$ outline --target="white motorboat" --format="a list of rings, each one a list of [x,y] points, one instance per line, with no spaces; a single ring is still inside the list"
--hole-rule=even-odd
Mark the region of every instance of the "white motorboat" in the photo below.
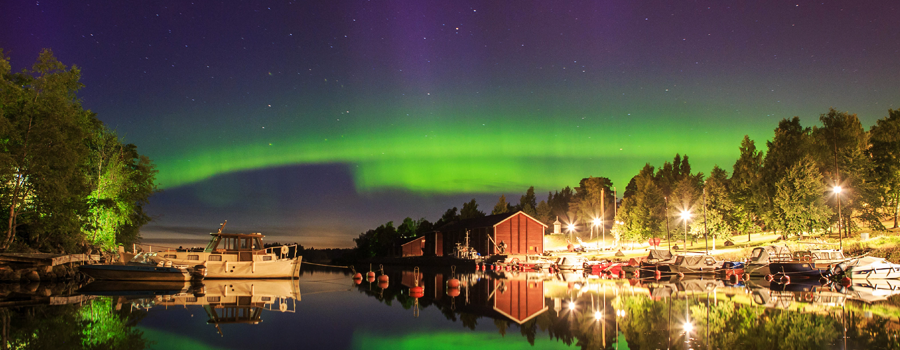
[[[155,262],[170,262],[174,265],[186,265],[190,266],[201,265],[206,266],[206,278],[290,278],[299,276],[302,258],[298,253],[294,258],[287,257],[288,250],[286,246],[263,249],[262,238],[265,236],[259,233],[240,234],[223,233],[224,223],[217,233],[209,233],[212,237],[206,248],[202,251],[170,251],[158,252],[150,259]]]
[[[843,277],[848,277],[853,280],[862,279],[896,279],[900,278],[900,264],[894,264],[883,258],[868,256],[849,260],[839,264],[835,270],[836,274],[843,273]]]

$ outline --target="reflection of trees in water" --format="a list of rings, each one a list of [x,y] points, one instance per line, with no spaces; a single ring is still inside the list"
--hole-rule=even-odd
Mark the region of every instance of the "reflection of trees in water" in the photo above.
[[[545,299],[550,304],[561,302],[556,309],[551,305],[550,309],[520,324],[499,316],[468,310],[462,296],[438,300],[419,298],[418,308],[435,307],[448,321],[460,322],[462,327],[475,330],[480,321],[493,323],[501,337],[515,333],[515,328],[533,346],[537,334],[546,334],[552,339],[584,349],[612,349],[618,338],[616,329],[623,334],[630,349],[682,349],[688,347],[695,349],[738,349],[743,348],[780,349],[809,349],[832,348],[843,342],[842,321],[848,326],[847,339],[848,348],[875,349],[900,349],[900,323],[880,316],[863,311],[877,306],[849,307],[846,313],[834,308],[827,313],[805,313],[800,311],[775,309],[745,304],[726,299],[711,297],[708,302],[704,294],[691,296],[688,301],[681,295],[655,300],[642,295],[610,297],[604,301],[599,297],[602,293],[586,292],[571,300]],[[411,309],[417,302],[402,288],[383,290],[358,286],[360,290],[389,305],[396,299],[405,309]],[[686,344],[684,327],[687,307],[693,329]],[[598,310],[604,312],[599,320],[593,313]],[[625,317],[617,317],[616,310],[624,311]],[[570,300],[577,305],[574,309],[567,308]]]
[[[663,347],[682,348],[685,343],[683,326],[685,322],[684,312],[686,303],[690,305],[690,320],[693,325],[691,343],[695,349],[713,348],[720,349],[752,348],[765,349],[822,349],[840,340],[841,334],[840,314],[835,318],[830,315],[797,312],[740,305],[727,300],[711,301],[709,305],[703,298],[687,300],[675,299],[664,301],[652,301],[648,298],[640,297],[631,297],[622,302],[629,317],[620,324],[632,349],[653,349]],[[670,322],[666,317],[670,310],[673,316]]]
[[[39,306],[0,309],[0,316],[3,326],[2,343],[10,348],[47,349],[65,349],[74,348],[97,349],[144,349],[150,344],[134,326],[145,316],[146,312],[140,309],[131,310],[127,306],[117,310],[115,301],[110,298],[99,298],[83,305]]]

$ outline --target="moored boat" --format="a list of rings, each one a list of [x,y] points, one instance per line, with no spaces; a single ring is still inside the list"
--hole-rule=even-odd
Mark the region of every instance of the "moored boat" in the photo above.
[[[791,260],[791,251],[787,246],[783,246],[769,245],[771,246],[757,247],[752,250],[749,260],[744,267],[744,272],[752,276],[764,276],[772,274],[772,272],[769,265],[774,262],[785,262]]]
[[[676,261],[676,257],[668,250],[654,249],[650,249],[647,257],[642,259],[639,263],[640,272],[645,273],[654,273],[658,271],[663,274],[668,273],[672,273],[671,266]]]
[[[811,250],[796,251],[792,253],[791,260],[787,261],[772,262],[769,266],[770,274],[777,274],[794,279],[799,278],[817,278],[828,277],[832,275],[834,267],[847,260],[843,255],[842,251],[830,249],[813,249]]]
[[[202,279],[205,268],[201,266],[192,268],[185,266],[174,266],[170,263],[168,264],[162,263],[156,264],[138,263],[120,264],[110,264],[82,265],[78,267],[79,271],[97,280],[134,281],[186,281]]]
[[[900,278],[900,264],[894,264],[883,258],[867,256],[846,261],[838,264],[835,270],[835,274],[841,274],[845,277],[853,279],[896,279]]]
[[[159,252],[152,260],[158,262],[170,262],[175,265],[204,265],[207,269],[206,278],[289,278],[298,276],[301,265],[302,256],[298,254],[293,258],[287,257],[287,246],[264,249],[262,242],[264,235],[257,233],[243,234],[223,233],[224,223],[216,233],[209,233],[212,237],[206,248],[202,252],[194,251],[171,251]]]
[[[723,262],[710,255],[702,254],[691,254],[687,255],[681,255],[677,256],[674,262],[669,266],[671,273],[684,274],[713,274],[723,266]]]

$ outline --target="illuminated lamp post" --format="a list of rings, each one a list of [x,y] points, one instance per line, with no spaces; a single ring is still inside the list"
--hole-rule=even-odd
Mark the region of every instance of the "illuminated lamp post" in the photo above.
[[[838,228],[839,234],[840,248],[842,251],[842,243],[843,233],[842,226],[841,203],[841,199],[840,194],[842,191],[842,186],[836,186],[832,189],[837,198],[838,210]]]
[[[681,213],[681,217],[684,224],[684,245],[685,243],[684,251],[687,252],[687,222],[690,218],[690,216],[691,216],[689,211],[682,211]]]
[[[573,238],[573,233],[575,229],[575,225],[570,223],[569,223],[567,227],[568,230],[570,235],[570,239],[569,237],[570,243]]]

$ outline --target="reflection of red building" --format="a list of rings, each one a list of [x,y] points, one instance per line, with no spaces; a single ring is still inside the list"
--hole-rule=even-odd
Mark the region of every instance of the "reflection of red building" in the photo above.
[[[422,256],[425,248],[426,236],[416,238],[409,242],[402,244],[401,249],[403,257],[416,256]]]
[[[500,253],[496,247],[502,242],[506,246],[503,254],[514,255],[539,254],[543,253],[543,238],[546,225],[521,211],[514,213],[500,214],[452,222],[439,228],[426,240],[424,250],[426,255],[451,256],[458,245],[465,245],[467,240],[470,247],[474,248],[479,254],[486,256]]]
[[[494,295],[494,310],[514,321],[521,324],[540,314],[548,309],[545,302],[544,294],[543,281],[511,280],[492,280],[497,291]]]

